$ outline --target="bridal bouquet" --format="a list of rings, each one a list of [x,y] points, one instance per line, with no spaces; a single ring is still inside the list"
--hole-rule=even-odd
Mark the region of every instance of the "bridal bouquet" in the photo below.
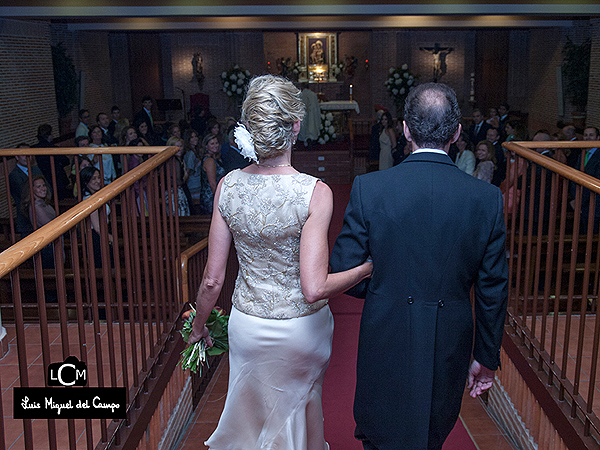
[[[235,102],[241,104],[250,81],[251,75],[249,71],[242,68],[237,64],[227,71],[222,72],[221,79],[223,86],[222,91]]]
[[[394,101],[397,111],[398,117],[401,117],[403,112],[404,104],[410,90],[414,88],[416,84],[416,80],[418,77],[410,72],[406,63],[400,67],[390,68],[388,72],[388,77],[384,84],[386,87],[389,95]]]
[[[208,347],[204,339],[186,347],[181,353],[181,358],[178,364],[184,369],[190,369],[193,373],[201,372],[202,365],[206,364],[206,355],[220,355],[228,350],[228,322],[229,316],[221,309],[214,308],[211,312],[207,320],[206,325],[209,331],[209,335],[213,343],[213,347]],[[183,326],[180,332],[186,344],[192,331],[193,321],[197,312],[192,306],[192,309],[183,314]]]

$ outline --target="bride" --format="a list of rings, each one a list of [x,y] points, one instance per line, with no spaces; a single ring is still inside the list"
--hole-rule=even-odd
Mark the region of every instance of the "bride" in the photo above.
[[[241,125],[236,129],[236,138],[242,153],[255,159],[256,163],[244,169],[231,172],[221,180],[216,190],[209,240],[209,256],[196,300],[197,314],[189,344],[205,338],[210,342],[205,322],[216,301],[223,284],[229,247],[233,239],[239,261],[239,271],[233,296],[229,325],[230,367],[228,394],[223,412],[216,430],[206,443],[212,450],[284,449],[289,450],[327,450],[328,446],[324,439],[321,394],[324,374],[329,362],[333,329],[333,319],[326,299],[346,290],[371,275],[372,263],[367,262],[345,272],[328,274],[329,251],[327,237],[333,206],[332,193],[329,187],[315,177],[297,172],[291,165],[291,149],[296,140],[305,111],[299,90],[285,78],[268,75],[252,79],[242,109]]]

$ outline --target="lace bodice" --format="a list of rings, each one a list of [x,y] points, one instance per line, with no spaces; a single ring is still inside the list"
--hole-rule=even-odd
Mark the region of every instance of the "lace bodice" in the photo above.
[[[305,174],[271,175],[249,174],[236,169],[224,178],[219,201],[219,209],[232,234],[239,261],[239,270],[232,301],[234,306],[244,313],[264,318],[283,319],[309,315],[321,309],[328,301],[324,300],[309,304],[301,292],[299,263],[301,230],[308,216],[309,204],[317,179]]]

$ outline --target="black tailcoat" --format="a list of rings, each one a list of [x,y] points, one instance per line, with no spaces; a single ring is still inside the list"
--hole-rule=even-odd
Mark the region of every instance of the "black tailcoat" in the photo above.
[[[505,227],[500,189],[460,171],[447,155],[426,152],[413,154],[393,168],[360,176],[355,179],[341,232],[333,249],[331,265],[334,272],[354,267],[371,255],[374,266],[372,278],[359,284],[347,293],[365,299],[360,329],[354,414],[358,429],[380,450],[415,449],[439,449],[458,418],[472,351],[475,359],[493,371],[497,368],[506,310],[508,268],[505,253]],[[469,292],[475,286],[475,333]]]

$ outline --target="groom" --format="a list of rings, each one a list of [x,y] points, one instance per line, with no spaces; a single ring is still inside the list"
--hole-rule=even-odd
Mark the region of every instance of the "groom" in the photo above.
[[[450,145],[459,138],[461,116],[454,90],[442,84],[427,83],[414,88],[406,99],[404,133],[415,151],[400,164],[390,169],[358,177],[354,182],[342,229],[333,249],[331,265],[334,272],[354,267],[371,255],[374,266],[372,278],[354,287],[348,294],[365,299],[360,329],[354,414],[357,426],[356,437],[362,441],[365,449],[392,450],[439,450],[458,418],[466,379],[473,398],[491,387],[499,358],[506,308],[508,268],[505,253],[505,230],[501,194],[498,188],[466,174],[457,168],[447,154]],[[473,285],[475,290],[475,335],[470,295]]]

